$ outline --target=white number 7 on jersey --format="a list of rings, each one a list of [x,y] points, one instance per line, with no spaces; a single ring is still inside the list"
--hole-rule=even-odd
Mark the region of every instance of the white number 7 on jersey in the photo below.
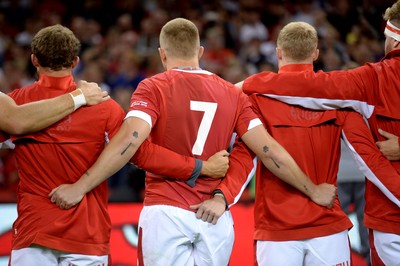
[[[190,110],[196,111],[200,111],[204,112],[204,115],[200,124],[196,140],[192,149],[192,153],[195,155],[201,155],[203,151],[205,143],[209,133],[217,108],[218,103],[208,102],[194,101],[190,101]]]

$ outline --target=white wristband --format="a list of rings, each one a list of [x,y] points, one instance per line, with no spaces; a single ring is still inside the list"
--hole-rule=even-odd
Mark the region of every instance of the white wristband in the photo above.
[[[87,104],[85,97],[81,89],[77,89],[70,93],[69,93],[71,96],[73,100],[74,104],[74,111],[76,110],[80,107]]]

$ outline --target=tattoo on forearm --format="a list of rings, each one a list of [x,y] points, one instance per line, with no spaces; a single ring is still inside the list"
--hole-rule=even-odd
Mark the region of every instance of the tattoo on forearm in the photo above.
[[[90,176],[90,173],[88,172],[85,173],[86,176]]]
[[[309,191],[306,185],[304,185],[304,188],[307,193]]]
[[[267,153],[269,150],[270,149],[266,146],[264,146],[263,149],[264,153]]]
[[[272,157],[271,159],[278,169],[279,167],[280,169],[280,166]],[[263,152],[266,153],[269,151],[269,147],[265,146],[263,148]]]
[[[128,149],[132,144],[133,143],[129,143],[127,147],[121,152],[121,155],[123,155]]]
[[[277,168],[280,168],[280,165],[272,158],[270,159],[273,161]]]
[[[126,148],[121,152],[121,155],[123,155],[129,148],[132,144],[132,142],[130,142]],[[137,139],[139,135],[140,134],[136,131],[135,130],[132,134],[133,137]]]

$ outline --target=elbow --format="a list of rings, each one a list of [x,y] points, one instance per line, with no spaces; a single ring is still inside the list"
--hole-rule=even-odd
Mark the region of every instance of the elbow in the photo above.
[[[20,135],[25,134],[30,132],[30,127],[20,122],[14,122],[10,124],[9,124],[5,130],[4,131],[10,134],[16,135]]]

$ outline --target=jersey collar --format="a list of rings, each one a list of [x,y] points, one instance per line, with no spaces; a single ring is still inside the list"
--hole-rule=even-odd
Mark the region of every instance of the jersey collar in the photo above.
[[[67,89],[74,85],[73,75],[69,75],[61,77],[54,77],[43,74],[41,74],[37,83],[42,87],[49,87],[54,88]]]
[[[313,65],[311,64],[289,64],[281,67],[280,68],[278,72],[279,73],[292,72],[309,71],[313,71]]]

